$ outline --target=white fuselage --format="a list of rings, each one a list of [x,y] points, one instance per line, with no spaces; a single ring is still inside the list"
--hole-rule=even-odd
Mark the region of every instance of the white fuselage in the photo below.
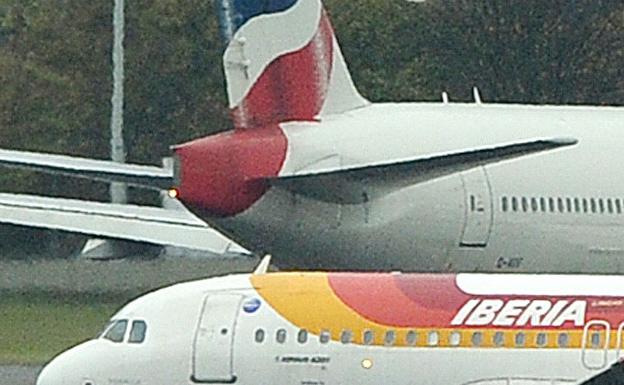
[[[624,232],[624,169],[619,165],[624,144],[624,108],[454,104],[376,104],[325,119],[319,123],[286,123],[280,124],[288,140],[288,153],[280,174],[353,167],[448,154],[538,138],[575,138],[578,145],[517,158],[430,180],[397,190],[363,204],[339,204],[326,202],[274,187],[250,209],[232,218],[207,218],[245,246],[274,255],[275,262],[284,266],[335,268],[465,271],[624,272]]]
[[[492,345],[486,326],[481,326],[483,340],[474,346],[476,340],[464,339],[453,347],[450,329],[431,325],[427,330],[419,329],[418,339],[410,346],[396,346],[392,343],[367,346],[361,343],[341,343],[340,330],[353,326],[332,324],[333,314],[313,312],[308,316],[315,322],[326,322],[332,333],[331,341],[322,344],[319,335],[310,332],[304,342],[298,339],[300,328],[287,320],[285,316],[262,299],[262,288],[253,288],[248,276],[241,275],[178,285],[149,294],[132,302],[114,316],[112,320],[142,320],[148,325],[145,340],[140,343],[129,343],[129,328],[122,342],[112,342],[102,337],[77,346],[55,358],[42,372],[36,385],[120,384],[143,384],[158,385],[208,383],[234,383],[242,385],[271,385],[332,384],[453,385],[482,384],[544,385],[576,383],[603,370],[620,356],[619,346],[613,340],[617,336],[621,340],[620,331],[596,328],[600,336],[597,348],[580,347],[580,334],[570,334],[569,348],[557,347],[555,341],[558,330],[551,330],[547,346],[536,348],[531,332],[526,332],[527,341],[521,346],[513,346],[518,330],[503,331],[504,338],[497,347]],[[295,300],[306,293],[285,287],[280,294]],[[590,334],[582,337],[593,341],[591,322],[600,327],[601,320],[583,320]],[[426,336],[435,332],[440,338],[434,341]],[[258,339],[258,330],[262,331],[262,340]],[[279,340],[281,330],[286,341]],[[612,339],[605,343],[606,336]]]

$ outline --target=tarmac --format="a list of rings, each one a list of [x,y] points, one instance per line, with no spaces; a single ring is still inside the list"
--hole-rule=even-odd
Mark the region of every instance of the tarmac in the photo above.
[[[0,261],[0,291],[26,292],[33,291],[46,292],[111,293],[126,292],[139,294],[175,283],[197,279],[240,272],[251,273],[259,261],[255,258],[232,258],[206,259],[162,258],[153,260],[123,260],[109,261],[73,260],[5,261]]]
[[[37,376],[41,369],[41,366],[0,366],[0,385],[35,385],[36,380]]]

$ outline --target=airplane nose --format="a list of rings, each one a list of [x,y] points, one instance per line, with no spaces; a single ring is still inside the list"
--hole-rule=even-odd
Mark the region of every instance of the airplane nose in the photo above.
[[[64,383],[63,372],[63,367],[62,360],[59,360],[60,356],[46,365],[40,373],[36,381],[36,385],[61,385]]]
[[[83,375],[86,370],[85,366],[89,361],[90,355],[96,343],[95,341],[88,341],[58,355],[44,367],[37,378],[36,385],[73,385],[71,384],[82,385],[92,382],[86,381]]]

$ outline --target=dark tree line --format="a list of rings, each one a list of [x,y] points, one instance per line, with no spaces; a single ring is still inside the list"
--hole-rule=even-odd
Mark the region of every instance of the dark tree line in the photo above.
[[[421,4],[398,0],[326,0],[326,4],[356,83],[364,95],[373,101],[439,100],[442,91],[448,91],[453,101],[470,101],[471,86],[478,86],[485,101],[533,103],[624,105],[624,2],[613,0],[515,0],[509,1],[433,0]],[[0,147],[64,153],[102,158],[108,155],[111,82],[112,16],[113,1],[42,0],[0,0]],[[212,0],[129,0],[126,6],[126,81],[125,134],[129,161],[157,164],[168,151],[168,145],[229,128],[220,56],[222,51]],[[107,199],[106,186],[3,169],[0,175],[0,191],[23,191],[42,194]],[[48,232],[19,231],[5,227],[3,241],[6,246],[13,238],[18,248],[32,234],[53,238]]]

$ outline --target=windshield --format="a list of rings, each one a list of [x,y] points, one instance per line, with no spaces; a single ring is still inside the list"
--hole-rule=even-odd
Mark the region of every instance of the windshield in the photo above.
[[[103,336],[104,339],[107,339],[113,342],[119,343],[123,341],[126,332],[128,321],[126,320],[117,320],[112,322],[112,326],[110,326]]]
[[[111,321],[108,321],[102,329],[101,332],[98,333],[97,338],[102,338],[111,326],[112,324],[113,326],[114,321],[110,320]]]
[[[145,336],[147,328],[146,322],[142,321],[133,321],[131,330],[129,336],[128,343],[141,343],[145,340]]]

